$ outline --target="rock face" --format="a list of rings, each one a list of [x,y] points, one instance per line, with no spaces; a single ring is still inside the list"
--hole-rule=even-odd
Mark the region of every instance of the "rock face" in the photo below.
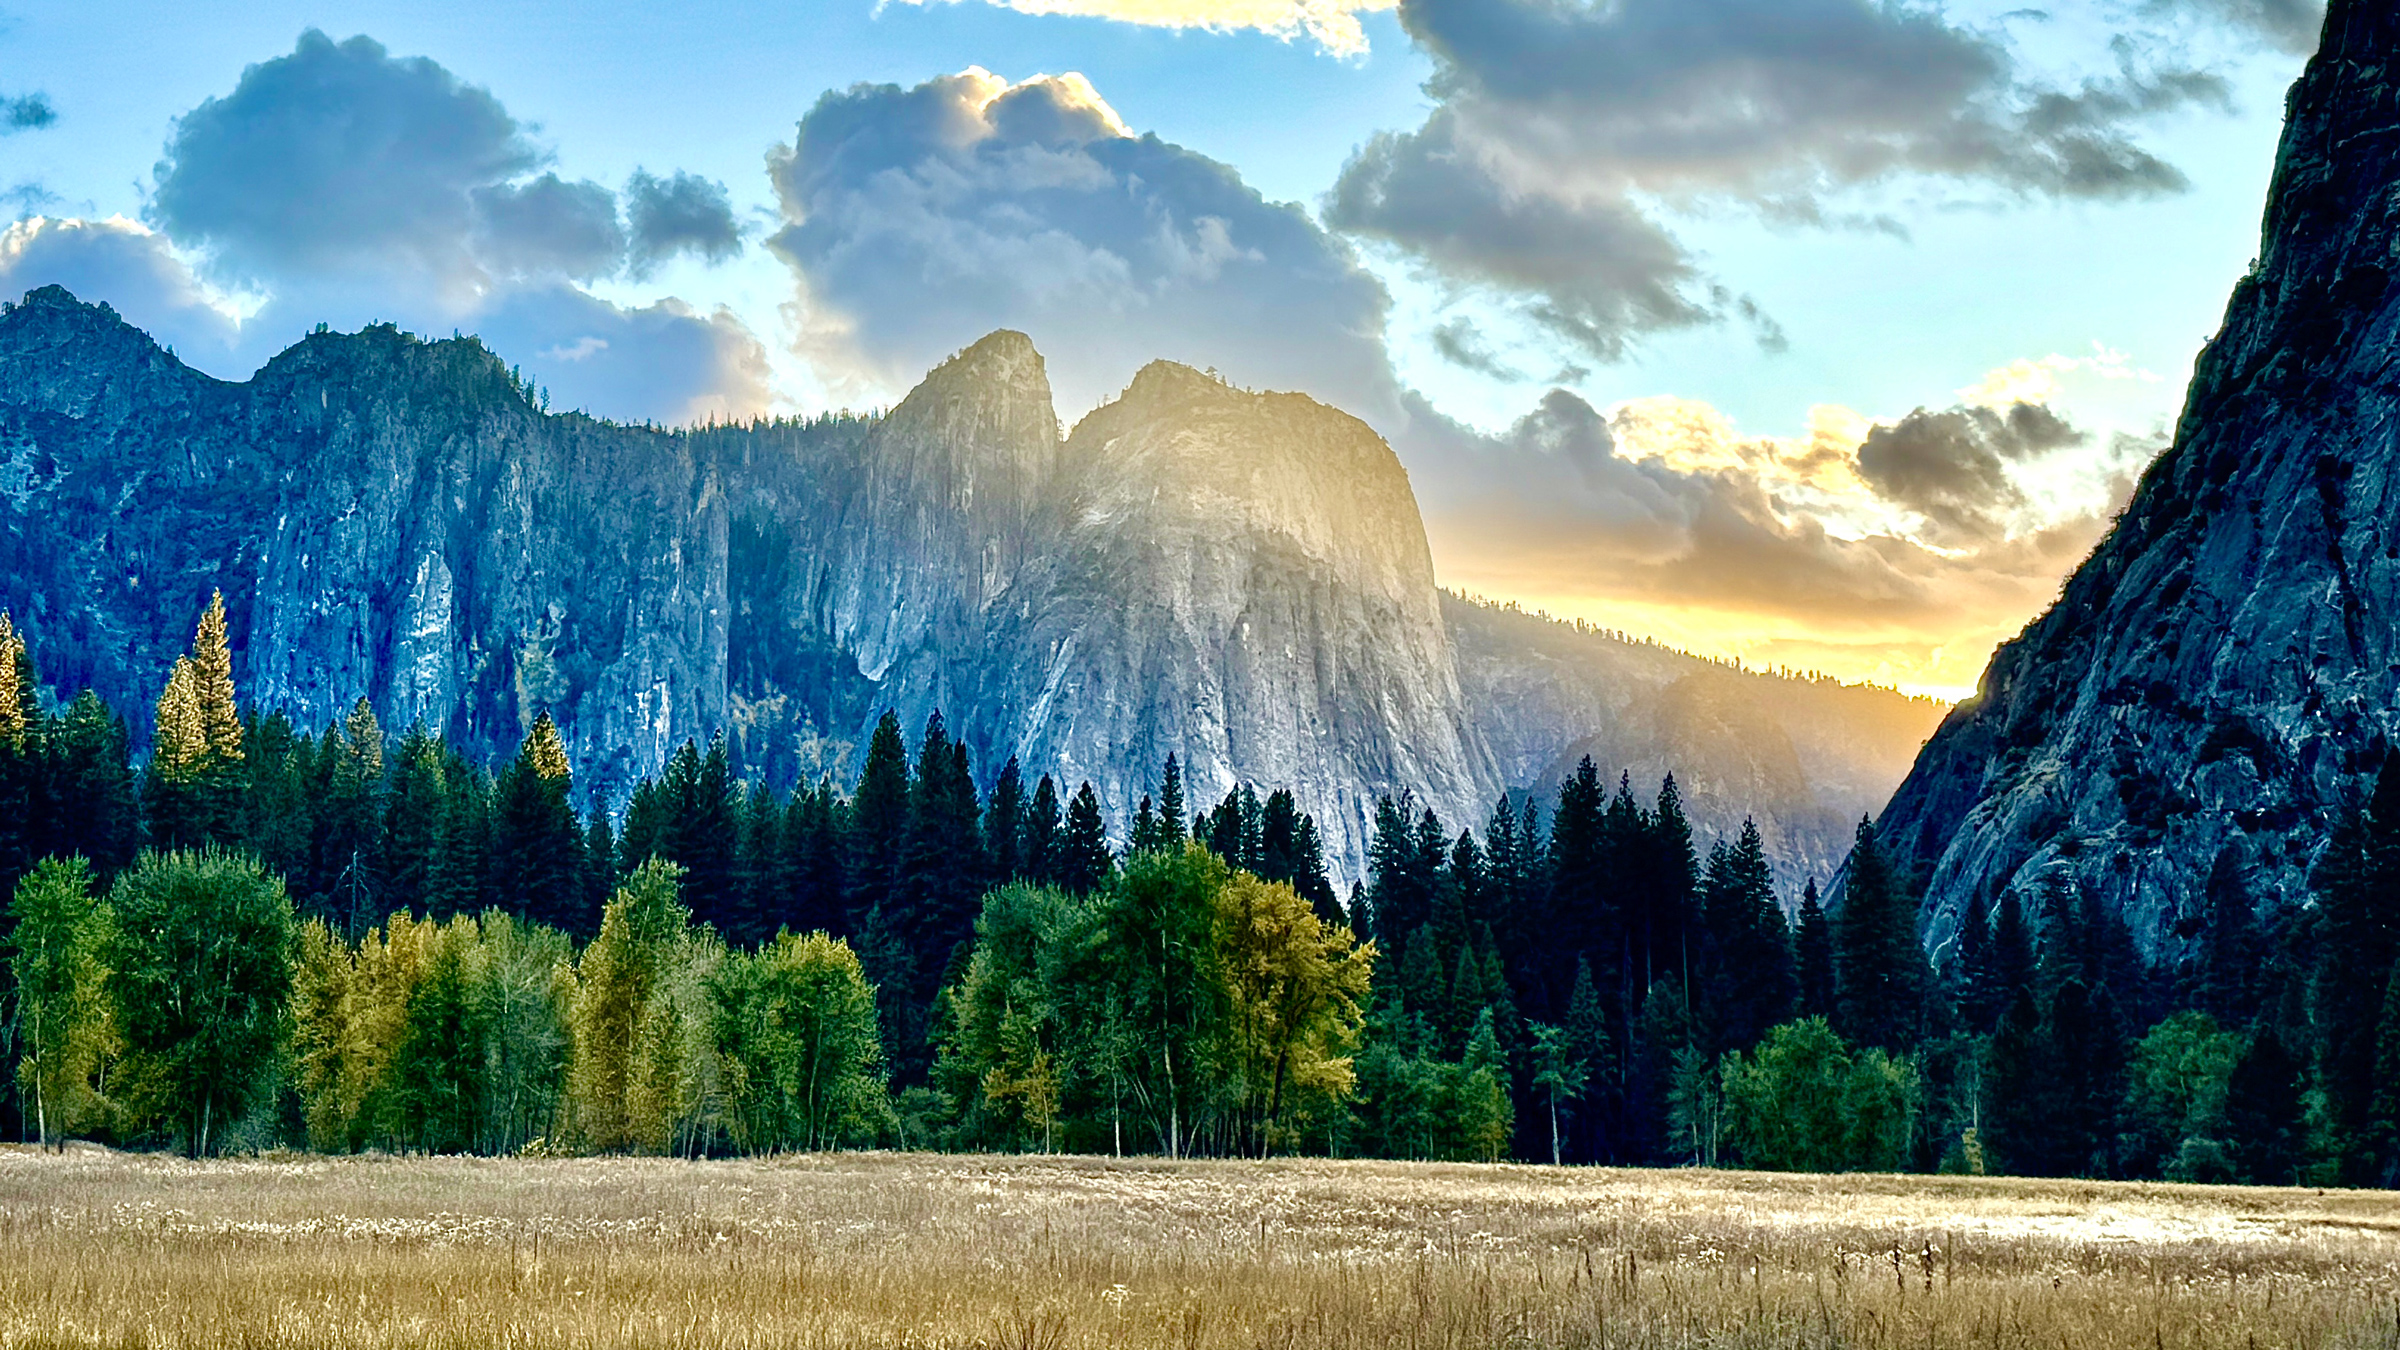
[[[942,366],[887,416],[660,431],[543,412],[498,359],[471,339],[426,343],[388,328],[312,336],[239,385],[191,372],[109,312],[53,288],[0,315],[0,604],[15,612],[56,695],[91,685],[145,731],[153,699],[212,587],[225,591],[243,696],[318,727],[364,693],[393,727],[422,720],[484,757],[507,753],[543,708],[561,724],[582,784],[615,801],[686,739],[725,731],[744,770],[777,783],[855,773],[858,746],[886,707],[912,732],[938,707],[989,780],[1005,758],[1097,788],[1118,824],[1173,751],[1204,800],[1240,781],[1292,787],[1323,828],[1338,871],[1357,876],[1377,795],[1408,790],[1455,826],[1479,822],[1504,790],[1548,787],[1584,753],[1651,790],[1671,766],[1704,833],[1756,812],[1789,875],[1824,871],[1854,817],[1895,782],[1935,711],[1891,694],[1782,681],[1451,599],[1438,590],[1413,491],[1392,451],[1361,422],[1300,396],[1244,392],[1172,363],[1145,367],[1122,396],[1061,435],[1041,357],[1021,334],[995,333]]]
[[[2068,583],[2057,606],[1996,655],[1977,697],[1952,712],[1882,816],[1884,835],[1925,880],[1927,937],[1946,942],[1966,904],[1987,902],[2002,890],[2083,882],[2114,901],[2153,950],[2171,946],[2196,917],[2203,883],[2220,852],[2231,849],[2262,903],[2297,903],[2330,826],[2355,801],[2400,724],[2400,232],[2400,12],[2386,0],[2334,0],[2320,51],[2293,92],[2258,264],[2233,293],[2223,330],[2200,357],[2174,447],[2149,468],[2120,523]]]

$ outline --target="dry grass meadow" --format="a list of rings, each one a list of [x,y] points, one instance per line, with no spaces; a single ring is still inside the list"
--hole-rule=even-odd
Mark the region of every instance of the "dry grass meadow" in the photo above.
[[[2400,1346],[2400,1200],[2384,1194],[1937,1178],[1829,1177],[1298,1161],[1254,1163],[852,1154],[741,1162],[290,1157],[195,1163],[154,1156],[0,1151],[0,1347],[940,1347],[1047,1350],[1087,1347],[2013,1347]]]

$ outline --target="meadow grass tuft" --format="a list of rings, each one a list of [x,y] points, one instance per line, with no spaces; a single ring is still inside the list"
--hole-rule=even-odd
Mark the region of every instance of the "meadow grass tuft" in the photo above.
[[[958,1350],[1257,1347],[1641,1347],[2351,1347],[2400,1345],[2400,1199],[2380,1193],[1892,1176],[1833,1177],[1319,1161],[1226,1162],[848,1154],[742,1161],[276,1157],[212,1163],[89,1151],[61,1155],[0,1151],[0,1347],[561,1347],[954,1347]]]

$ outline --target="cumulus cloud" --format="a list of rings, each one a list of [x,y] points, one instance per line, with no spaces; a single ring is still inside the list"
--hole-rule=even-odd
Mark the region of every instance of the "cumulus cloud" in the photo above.
[[[2092,199],[2139,197],[2182,190],[2185,176],[2134,140],[2142,118],[2194,102],[2223,102],[2226,86],[2216,77],[2186,70],[2122,68],[2069,89],[2026,80],[2000,37],[1949,23],[1937,10],[1860,0],[1505,0],[1401,0],[1400,19],[1433,62],[1435,108],[1416,130],[1378,135],[1354,154],[1325,202],[1329,224],[1417,259],[1451,281],[1520,298],[1528,315],[1598,359],[1621,359],[1628,343],[1654,332],[1733,319],[1757,322],[1770,345],[1778,336],[1746,299],[1708,278],[1665,222],[1671,214],[1730,206],[1778,224],[1888,224],[1845,205],[1845,193],[1905,178],[1947,184],[1965,193]]]
[[[471,196],[475,226],[472,235],[479,258],[491,269],[506,275],[557,275],[586,280],[613,272],[622,264],[627,236],[619,223],[615,196],[607,188],[587,180],[569,183],[547,172],[523,184],[502,183],[475,189]]]
[[[2131,486],[2122,471],[2063,501],[2034,499],[2027,482],[2064,459],[2094,459],[2087,437],[2048,408],[1923,410],[1885,425],[1843,408],[1817,408],[1803,436],[1745,436],[1715,408],[1683,400],[1651,398],[1603,412],[1567,390],[1552,390],[1519,422],[1495,436],[1460,427],[1418,402],[1401,444],[1419,490],[1445,583],[1470,591],[1505,596],[1757,661],[1864,673],[1918,688],[1953,688],[1970,684],[1991,646],[2053,594],[2058,578],[2087,551]],[[2114,444],[2099,455],[2122,458],[2129,448]]]
[[[679,255],[690,255],[712,262],[722,262],[738,254],[742,246],[742,237],[724,185],[681,171],[664,180],[638,169],[629,181],[625,193],[633,264],[640,273]]]
[[[290,54],[247,67],[231,93],[207,100],[179,119],[158,170],[149,219],[175,238],[216,251],[230,266],[255,274],[343,268],[403,256],[445,276],[472,267],[467,249],[478,190],[493,189],[532,172],[545,158],[495,96],[461,81],[429,58],[392,58],[380,44],[362,35],[340,43],[309,29]]]
[[[290,53],[246,68],[230,93],[206,101],[179,120],[157,172],[146,223],[32,219],[12,228],[0,243],[0,293],[60,283],[87,300],[106,301],[203,370],[237,379],[321,321],[345,329],[387,319],[428,335],[472,331],[550,390],[557,405],[625,419],[681,420],[758,412],[770,405],[762,344],[728,312],[705,313],[672,298],[620,307],[577,285],[681,250],[719,261],[731,248],[705,239],[709,184],[682,174],[663,181],[640,174],[628,189],[637,215],[630,237],[611,189],[544,170],[548,157],[498,99],[424,58],[396,58],[364,36],[338,42],[311,30]]]
[[[1381,285],[1297,206],[1267,202],[1229,167],[1152,135],[1136,136],[1082,76],[1037,77],[1014,85],[978,68],[913,86],[861,86],[823,96],[771,162],[786,224],[767,243],[797,273],[808,331],[803,346],[821,367],[876,389],[902,388],[949,352],[1000,326],[1027,330],[1043,349],[1065,410],[1095,405],[1152,356],[1217,368],[1234,382],[1302,390],[1372,418],[1396,410],[1397,391],[1380,338],[1389,300]]]
[[[1327,51],[1342,56],[1364,55],[1369,45],[1358,15],[1392,9],[1399,0],[989,0],[995,4],[1026,14],[1090,16],[1147,26],[1218,31],[1257,30],[1288,40],[1304,37]],[[908,0],[921,5],[930,0]]]
[[[1962,407],[1936,413],[1919,408],[1897,423],[1872,429],[1857,451],[1858,475],[1887,499],[1921,515],[1929,524],[1935,543],[1983,543],[1997,537],[2006,526],[2006,513],[2025,502],[2011,478],[2011,468],[2044,453],[2082,444],[2087,438],[2044,405],[2017,403],[2002,411],[1986,407]]]

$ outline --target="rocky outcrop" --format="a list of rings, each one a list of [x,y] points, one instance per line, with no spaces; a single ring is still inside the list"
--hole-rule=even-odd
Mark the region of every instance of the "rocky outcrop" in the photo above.
[[[2203,882],[2220,853],[2232,850],[2255,897],[2268,904],[2301,902],[2312,863],[2337,817],[2357,800],[2400,725],[2400,283],[2400,11],[2384,0],[2334,0],[2320,51],[2293,92],[2257,265],[2233,293],[2222,332],[2200,356],[2174,446],[2145,473],[2128,509],[2050,611],[1995,656],[1976,697],[1952,713],[1882,815],[1883,832],[1925,883],[1927,937],[1945,943],[1967,904],[1988,902],[2003,889],[2083,883],[2114,901],[2155,951],[2195,926]]]
[[[726,732],[744,769],[778,783],[856,772],[856,748],[887,706],[913,731],[938,707],[990,777],[1012,753],[1032,772],[1091,781],[1120,820],[1173,751],[1203,798],[1241,781],[1291,786],[1322,825],[1339,871],[1357,875],[1377,796],[1407,790],[1455,826],[1477,822],[1506,789],[1548,786],[1583,753],[1645,782],[1674,767],[1704,832],[1757,813],[1789,875],[1821,871],[1851,818],[1896,779],[1931,710],[1882,691],[1827,691],[1449,600],[1438,590],[1413,491],[1392,450],[1358,420],[1297,395],[1250,393],[1168,362],[1145,367],[1122,396],[1061,436],[1041,358],[1023,335],[997,332],[945,364],[888,415],[666,431],[543,412],[500,360],[471,339],[426,343],[388,328],[312,336],[239,385],[191,372],[102,307],[47,289],[0,317],[0,600],[30,636],[55,693],[92,685],[145,731],[152,699],[213,587],[227,594],[239,685],[248,699],[319,727],[365,693],[393,726],[423,721],[485,757],[506,753],[544,708],[565,731],[581,783],[614,801],[685,739]]]

